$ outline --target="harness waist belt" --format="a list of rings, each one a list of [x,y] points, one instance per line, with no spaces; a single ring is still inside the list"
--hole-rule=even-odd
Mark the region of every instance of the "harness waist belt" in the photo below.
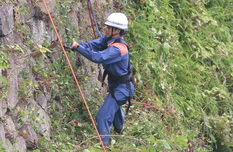
[[[116,83],[121,84],[129,82],[133,80],[132,75],[132,73],[129,73],[125,75],[121,76],[115,76],[111,74],[108,73],[108,80],[109,80]]]

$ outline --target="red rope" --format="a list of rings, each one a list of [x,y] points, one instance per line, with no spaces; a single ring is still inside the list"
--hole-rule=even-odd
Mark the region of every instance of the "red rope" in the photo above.
[[[97,38],[97,37],[94,26],[94,22],[91,14],[90,5],[90,1],[87,2],[89,14],[92,28],[94,35],[95,38]]]
[[[131,103],[135,104],[148,106],[157,110],[158,111],[165,113],[170,113],[176,108],[174,107],[169,111],[166,112],[156,107],[146,103],[132,102]]]
[[[102,149],[106,152],[106,150],[103,143],[100,135],[95,124],[95,122],[90,111],[87,103],[81,88],[75,74],[72,66],[69,59],[67,54],[63,46],[63,45],[60,35],[59,35],[55,25],[53,21],[52,17],[45,1],[46,0],[42,0],[42,2],[43,2],[47,12],[50,20],[52,24],[54,30],[58,39],[60,45],[66,58],[68,64],[74,79],[79,90],[80,94],[82,98],[88,113],[90,117],[92,123],[95,129],[97,135],[99,139],[102,146]]]
[[[89,15],[91,23],[92,30],[94,34],[94,38],[96,39],[97,37],[95,30],[93,18],[91,14],[91,7],[90,9],[91,2],[88,0],[87,4],[88,8]],[[100,64],[98,64],[99,74],[103,72],[101,72]]]

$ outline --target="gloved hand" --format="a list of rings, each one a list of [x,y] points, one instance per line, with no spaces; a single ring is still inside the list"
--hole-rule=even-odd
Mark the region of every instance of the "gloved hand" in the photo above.
[[[64,44],[64,47],[67,49],[77,49],[79,45],[79,43],[75,42],[68,42]]]

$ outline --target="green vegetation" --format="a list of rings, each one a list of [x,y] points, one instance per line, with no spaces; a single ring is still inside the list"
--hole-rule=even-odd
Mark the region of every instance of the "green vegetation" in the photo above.
[[[233,141],[232,132],[232,84],[232,65],[233,61],[232,54],[232,29],[230,28],[232,24],[232,11],[233,3],[230,1],[225,1],[221,3],[196,1],[195,2],[181,1],[177,2],[173,1],[164,1],[160,2],[146,1],[143,5],[132,4],[134,9],[129,12],[135,20],[131,23],[132,27],[128,34],[129,40],[132,44],[132,53],[134,65],[136,71],[135,75],[138,81],[135,100],[139,101],[152,103],[168,110],[173,106],[177,108],[175,112],[162,119],[158,117],[160,124],[155,124],[161,127],[164,133],[160,138],[170,139],[177,135],[181,135],[194,142],[195,150],[218,151],[225,149],[224,151],[231,151],[228,147],[232,146]],[[221,12],[225,12],[223,17]]]
[[[178,1],[172,0],[155,1],[151,0],[128,0],[121,3],[120,7],[114,7],[115,11],[121,11],[123,8],[130,20],[130,28],[126,34],[126,38],[131,47],[131,59],[135,69],[136,92],[132,101],[147,103],[155,106],[166,112],[176,107],[171,113],[165,113],[140,105],[133,105],[126,119],[124,135],[113,135],[109,149],[113,151],[131,151],[135,152],[162,151],[183,151],[192,149],[199,152],[209,151],[222,152],[231,152],[233,145],[233,110],[233,99],[232,95],[233,89],[233,31],[232,27],[233,21],[233,0],[182,0]],[[37,62],[31,65],[31,70],[26,72],[40,76],[42,82],[50,87],[52,91],[52,98],[49,104],[49,112],[52,120],[51,139],[41,138],[37,143],[35,152],[44,151],[80,151],[87,152],[102,151],[97,137],[79,93],[76,87],[65,59],[61,53],[61,58],[53,59],[53,63],[45,66],[42,62],[47,56],[40,56]],[[85,67],[79,63],[82,58],[77,53],[69,52],[68,54],[83,89],[88,93],[87,102],[94,117],[104,98],[96,84],[90,84],[90,76],[86,74]],[[56,20],[59,29],[67,34],[63,35],[64,40],[81,39],[85,41],[90,37],[89,32],[80,34],[79,30],[72,26],[69,15],[70,7],[74,2],[70,0],[63,0],[61,5],[57,5],[59,12]],[[8,68],[6,52],[1,52],[0,68]],[[38,45],[41,53],[49,52],[45,47]],[[86,1],[76,1],[85,5]],[[0,76],[0,81],[8,82]],[[27,89],[23,83],[21,88]],[[60,103],[61,109],[55,101]],[[81,10],[75,13],[81,14]],[[90,21],[83,21],[83,24]]]

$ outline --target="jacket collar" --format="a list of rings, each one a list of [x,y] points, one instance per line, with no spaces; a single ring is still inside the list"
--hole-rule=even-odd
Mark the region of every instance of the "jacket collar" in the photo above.
[[[113,38],[107,42],[108,45],[113,42],[117,39],[123,38],[123,36],[121,36]]]

